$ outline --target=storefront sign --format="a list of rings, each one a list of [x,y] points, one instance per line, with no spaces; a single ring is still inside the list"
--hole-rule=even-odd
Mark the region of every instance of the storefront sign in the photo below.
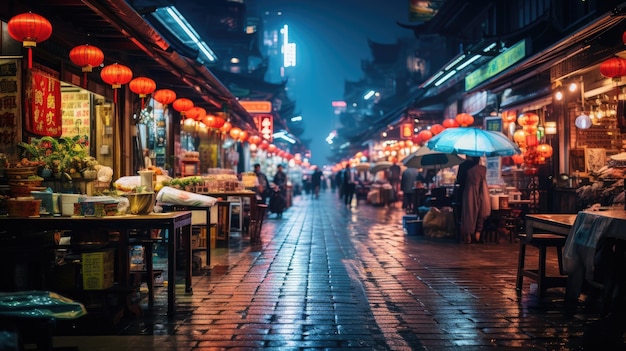
[[[13,152],[18,140],[20,129],[18,125],[18,116],[20,116],[20,93],[19,62],[15,59],[8,59],[6,60],[0,60],[0,153],[9,154]]]
[[[26,104],[25,129],[29,132],[41,136],[45,136],[60,137],[62,132],[61,97],[61,89],[59,80],[33,70],[31,74],[30,85],[26,91]]]
[[[400,130],[401,138],[404,139],[409,139],[413,136],[414,132],[414,127],[413,123],[403,123],[401,126],[401,132]]]
[[[240,105],[249,113],[271,113],[272,111],[272,103],[268,101],[251,101],[241,100],[243,101],[239,101]]]
[[[70,91],[65,91],[61,93],[62,101],[62,136],[67,137],[82,136],[88,138],[90,134],[90,95],[86,90],[73,89]]]
[[[272,142],[273,138],[273,116],[269,114],[260,114],[256,116],[257,127],[259,132],[260,132],[263,139],[269,141],[267,142]]]
[[[481,67],[466,76],[465,81],[465,90],[468,91],[475,87],[486,80],[500,73],[519,61],[526,56],[526,40],[522,40],[501,54],[497,56]]]

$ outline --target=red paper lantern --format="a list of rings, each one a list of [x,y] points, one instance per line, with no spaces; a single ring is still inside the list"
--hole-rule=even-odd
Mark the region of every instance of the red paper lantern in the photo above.
[[[418,133],[418,134],[423,142],[427,142],[429,140],[433,137],[433,133],[431,131],[427,130],[423,130]]]
[[[230,129],[229,134],[233,140],[238,140],[239,136],[240,135],[242,131],[240,128],[236,127]]]
[[[216,129],[220,129],[223,127],[226,122],[224,118],[218,115],[217,116],[213,116],[215,117],[214,124],[214,128]]]
[[[247,131],[243,130],[242,130],[239,135],[238,140],[242,142],[244,142],[248,139],[249,135]]]
[[[502,118],[504,122],[511,123],[516,122],[517,117],[516,115],[516,111],[514,110],[507,110],[509,111],[504,111],[502,114]]]
[[[206,115],[206,110],[203,108],[195,106],[191,108],[191,109],[187,111],[186,116],[187,118],[191,118],[195,120],[196,121],[200,121],[204,119]]]
[[[128,67],[121,64],[116,63],[106,66],[102,69],[100,74],[103,81],[108,84],[111,85],[114,90],[114,102],[117,103],[117,91],[121,86],[121,85],[129,83],[132,78],[132,70]]]
[[[527,133],[522,129],[519,129],[514,132],[513,137],[514,141],[521,147],[525,147],[526,145],[526,137]]]
[[[435,124],[431,126],[430,130],[432,133],[432,135],[436,135],[442,132],[445,128],[440,124]]]
[[[459,113],[455,118],[456,121],[460,126],[465,127],[472,125],[474,122],[474,118],[472,115],[465,113]]]
[[[520,115],[517,121],[520,126],[537,126],[539,121],[539,116],[536,114],[531,112],[527,112]]]
[[[267,140],[262,140],[260,144],[258,145],[259,149],[263,150],[267,150],[270,144],[269,143]]]
[[[626,59],[619,57],[613,57],[603,61],[600,65],[600,73],[606,77],[611,78],[615,81],[619,81],[621,76],[626,76]]]
[[[516,155],[512,155],[511,157],[514,163],[514,164],[519,165],[523,163],[524,161],[524,155],[522,154],[514,154]]]
[[[416,145],[421,145],[423,142],[420,135],[418,134],[416,134],[411,137],[411,141]]]
[[[221,132],[226,133],[228,133],[232,128],[232,124],[230,122],[226,121],[223,125],[223,126],[219,128]]]
[[[276,151],[277,147],[277,146],[273,144],[269,144],[267,148],[267,151],[271,153],[274,153]]]
[[[154,92],[156,88],[156,82],[149,78],[140,76],[131,80],[129,84],[129,89],[134,93],[138,94],[141,99],[142,103],[141,108],[143,111],[144,107],[144,98],[148,95]]]
[[[206,127],[210,128],[214,128],[214,124],[215,118],[213,115],[207,114],[201,121]]]
[[[548,144],[540,144],[538,145],[537,146],[537,151],[542,157],[547,158],[552,156],[553,152],[553,148]]]
[[[256,135],[251,135],[248,139],[248,141],[250,144],[259,145],[259,144],[261,141],[262,140],[260,136]]]
[[[449,119],[445,119],[442,123],[443,127],[448,128],[454,128],[459,127],[459,123],[453,118],[447,118]]]
[[[194,103],[189,99],[185,98],[179,98],[172,102],[172,107],[177,111],[184,117],[187,111],[194,107]]]
[[[162,104],[165,108],[170,104],[176,100],[176,94],[173,90],[167,89],[160,89],[156,91],[155,91],[153,95],[153,99],[158,102]]]
[[[99,66],[104,62],[104,54],[100,48],[86,44],[77,46],[70,50],[69,57],[72,62],[76,65],[82,67],[83,77],[83,87],[87,87],[87,72],[92,72],[92,68]]]
[[[32,48],[35,47],[38,42],[42,42],[48,39],[52,33],[52,25],[47,19],[40,15],[30,12],[17,15],[11,18],[8,23],[8,32],[11,37],[17,41],[22,42],[23,46],[28,49],[28,69],[32,68]]]

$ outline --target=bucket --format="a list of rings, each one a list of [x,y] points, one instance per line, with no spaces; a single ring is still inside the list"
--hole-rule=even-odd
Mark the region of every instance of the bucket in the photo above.
[[[409,236],[422,235],[422,220],[418,219],[417,215],[405,215],[402,220],[403,230],[405,234]]]

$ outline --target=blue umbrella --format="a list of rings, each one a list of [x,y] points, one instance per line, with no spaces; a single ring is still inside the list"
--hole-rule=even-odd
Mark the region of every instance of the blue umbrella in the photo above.
[[[521,152],[517,145],[500,132],[479,129],[468,127],[459,127],[457,128],[448,128],[428,141],[427,145],[431,150],[447,153],[454,153],[477,157],[486,156],[510,156]]]

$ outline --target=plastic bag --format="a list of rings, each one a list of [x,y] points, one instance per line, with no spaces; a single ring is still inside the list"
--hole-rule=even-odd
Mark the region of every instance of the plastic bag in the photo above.
[[[163,203],[189,206],[208,207],[213,206],[217,202],[216,198],[210,196],[202,195],[177,189],[170,187],[164,186],[158,193],[156,197],[157,201]]]
[[[26,291],[22,292],[0,293],[0,315],[33,318],[40,318],[44,317],[60,319],[74,319],[83,316],[87,314],[85,307],[80,303],[52,292],[46,291]]]

